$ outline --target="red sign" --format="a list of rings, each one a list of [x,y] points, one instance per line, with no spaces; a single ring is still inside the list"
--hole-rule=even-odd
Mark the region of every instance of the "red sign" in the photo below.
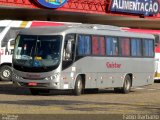
[[[107,68],[121,68],[121,64],[119,64],[115,62],[107,62],[106,64]]]

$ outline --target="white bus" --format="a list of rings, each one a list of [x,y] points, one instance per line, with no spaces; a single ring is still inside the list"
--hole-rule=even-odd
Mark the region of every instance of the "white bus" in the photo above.
[[[152,84],[154,80],[154,66],[155,62],[154,55],[154,39],[155,39],[153,35],[145,34],[132,33],[121,30],[121,28],[112,26],[92,25],[86,25],[81,25],[66,26],[56,27],[46,27],[26,29],[21,31],[17,37],[15,47],[13,58],[13,74],[12,79],[16,85],[24,87],[28,87],[33,95],[38,94],[41,92],[48,91],[53,89],[68,90],[73,90],[74,95],[80,95],[86,89],[109,88],[114,88],[115,92],[129,93],[132,86],[133,87],[142,86]]]
[[[11,69],[12,57],[14,46],[14,40],[20,30],[26,27],[26,22],[24,21],[7,20],[0,20],[0,80],[6,80],[10,81],[11,79]]]

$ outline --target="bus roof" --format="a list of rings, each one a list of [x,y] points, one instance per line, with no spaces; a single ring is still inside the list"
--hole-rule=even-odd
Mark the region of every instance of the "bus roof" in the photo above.
[[[127,37],[132,37],[137,38],[135,37],[142,38],[147,38],[154,39],[154,36],[151,34],[136,33],[125,31],[127,30],[122,30],[121,27],[112,26],[108,25],[103,26],[101,25],[95,25],[87,24],[89,25],[84,25],[80,24],[82,25],[67,25],[51,27],[46,27],[30,28],[24,29],[18,34],[29,35],[59,35],[65,33],[67,34],[72,33],[84,34],[97,35],[101,35],[116,36],[125,37],[129,36]]]
[[[129,28],[123,28],[123,30],[125,30],[129,32],[141,33],[150,34],[160,34],[160,30],[147,29],[143,29]]]

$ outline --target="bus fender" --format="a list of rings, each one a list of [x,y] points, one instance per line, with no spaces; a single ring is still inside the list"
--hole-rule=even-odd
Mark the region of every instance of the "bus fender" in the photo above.
[[[85,83],[86,75],[82,73],[79,73],[75,75],[75,77],[73,87],[74,89],[75,83],[76,81],[78,76],[81,76],[82,78],[83,89],[84,87],[85,89]]]

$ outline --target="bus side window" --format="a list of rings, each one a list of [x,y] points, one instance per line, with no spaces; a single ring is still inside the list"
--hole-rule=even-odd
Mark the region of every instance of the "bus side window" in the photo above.
[[[119,52],[118,45],[118,39],[115,37],[107,36],[106,39],[106,54],[109,56],[117,56]]]
[[[130,38],[124,37],[119,37],[120,53],[119,51],[120,55],[121,56],[130,56]]]
[[[136,38],[131,38],[131,55],[135,57],[141,57],[142,55],[142,45],[141,41],[143,40]]]
[[[66,35],[66,37],[64,45],[63,59],[65,61],[73,61],[74,57],[75,45],[75,35],[73,34],[68,34],[70,35]]]
[[[91,36],[87,35],[78,35],[77,49],[77,56],[84,56],[91,55]]]
[[[153,40],[149,39],[143,39],[143,55],[146,57],[153,57],[154,55],[154,45]]]

